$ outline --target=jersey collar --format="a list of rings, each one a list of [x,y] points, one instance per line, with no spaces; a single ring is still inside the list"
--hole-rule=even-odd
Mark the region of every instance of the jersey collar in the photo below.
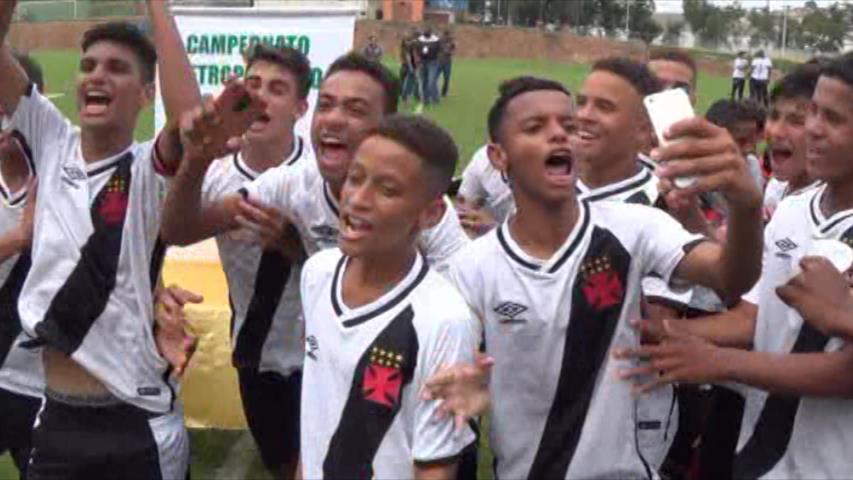
[[[527,254],[515,241],[512,237],[509,226],[509,219],[502,224],[496,231],[499,243],[506,254],[512,261],[529,270],[551,274],[556,273],[577,249],[589,229],[590,219],[588,201],[579,201],[579,215],[574,228],[561,247],[550,259],[544,261]]]
[[[640,170],[633,176],[623,180],[595,189],[591,189],[584,184],[579,178],[577,182],[577,190],[583,196],[586,201],[593,202],[606,199],[641,187],[653,179],[651,171],[644,166],[641,166]]]
[[[342,282],[344,273],[350,257],[342,255],[335,270],[331,288],[331,301],[335,314],[342,319],[343,327],[350,328],[368,321],[391,309],[406,299],[409,295],[424,279],[429,269],[421,254],[417,252],[415,261],[406,276],[388,292],[372,303],[351,309],[344,304],[342,297]]]
[[[816,190],[811,199],[809,207],[811,221],[813,226],[821,235],[825,235],[829,234],[831,230],[846,220],[853,218],[853,209],[844,210],[836,213],[827,218],[824,215],[820,207],[822,197],[826,190],[825,184]]]

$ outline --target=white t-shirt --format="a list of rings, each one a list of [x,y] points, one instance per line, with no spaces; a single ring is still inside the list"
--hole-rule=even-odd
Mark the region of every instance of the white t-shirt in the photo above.
[[[630,365],[611,356],[612,346],[626,347],[639,345],[639,334],[628,322],[641,316],[641,279],[654,273],[668,282],[690,243],[698,240],[664,212],[645,206],[613,202],[581,203],[577,224],[553,257],[544,261],[527,255],[513,239],[507,223],[475,241],[454,256],[448,273],[484,327],[486,349],[495,360],[491,378],[491,442],[499,478],[633,478],[650,476],[662,465],[678,423],[674,416],[672,389],[659,389],[638,401],[629,383],[617,379],[617,371]]]
[[[741,79],[745,78],[747,68],[749,64],[748,59],[739,57],[735,58],[733,67],[732,78]]]
[[[463,197],[467,203],[482,203],[487,210],[495,219],[497,223],[502,223],[514,208],[514,200],[505,175],[492,166],[487,154],[487,147],[485,145],[475,152],[462,174],[462,180],[458,194]]]
[[[853,467],[849,453],[853,448],[853,401],[846,399],[769,395],[765,391],[748,387],[744,415],[735,463],[734,478],[849,478]],[[791,195],[781,202],[765,231],[762,273],[758,283],[743,299],[758,306],[753,348],[760,352],[788,353],[793,352],[831,352],[840,349],[846,343],[838,338],[827,338],[805,323],[797,311],[785,305],[776,293],[776,288],[787,283],[799,262],[816,238],[838,239],[853,247],[853,210],[841,211],[826,219],[820,208],[820,199],[826,187],[819,187]]]
[[[771,59],[768,57],[757,57],[752,60],[751,67],[752,67],[751,78],[760,81],[768,81],[772,67],[773,67]]]
[[[30,339],[22,330],[18,309],[18,299],[31,262],[29,251],[7,258],[0,266],[0,388],[17,394],[40,398],[44,390],[44,376],[40,349],[25,349],[20,345]],[[26,204],[27,187],[14,192],[10,190],[0,175],[0,195],[2,199],[0,206],[0,235],[18,227]]]
[[[118,155],[93,163],[85,163],[80,148],[80,132],[44,97],[31,89],[21,99],[10,123],[30,150],[39,180],[39,195],[35,211],[31,269],[24,284],[18,305],[24,331],[38,343],[44,342],[65,353],[99,380],[119,399],[151,412],[164,413],[172,411],[175,395],[169,374],[170,366],[159,354],[153,339],[154,318],[152,292],[160,272],[166,245],[159,240],[160,217],[166,186],[154,154],[154,142],[131,145]]]
[[[402,479],[414,477],[414,462],[435,462],[458,456],[475,438],[466,426],[462,432],[455,432],[452,418],[438,419],[436,412],[439,402],[422,400],[421,393],[425,381],[443,365],[472,361],[477,344],[471,327],[474,320],[464,300],[447,280],[433,272],[419,255],[405,278],[375,302],[355,308],[348,308],[342,299],[341,286],[348,259],[337,249],[329,249],[310,258],[305,264],[301,286],[306,325],[306,354],[303,378],[301,410],[301,459],[305,478],[318,479],[357,478]]]
[[[821,182],[815,182],[799,189],[800,190],[790,191],[788,182],[779,180],[772,176],[768,181],[764,191],[763,206],[763,217],[765,222],[769,222],[780,202],[788,196],[800,193],[819,186]]]
[[[291,220],[299,232],[306,251],[310,255],[325,249],[337,247],[339,231],[339,213],[337,200],[321,175],[314,159],[307,158],[292,167],[284,167],[280,166],[267,170],[254,181],[246,186],[248,196],[279,209]],[[419,248],[432,268],[439,272],[444,271],[446,263],[452,255],[470,241],[461,226],[457,214],[450,201],[446,199],[447,209],[445,214],[438,225],[421,233],[418,243]]]
[[[257,368],[259,372],[272,371],[285,376],[301,368],[304,354],[302,311],[299,299],[299,281],[301,274],[301,264],[291,262],[275,252],[263,252],[260,246],[242,228],[217,235],[216,240],[223,269],[226,275],[233,314],[232,337],[232,363],[239,368]],[[207,171],[202,190],[203,201],[211,203],[232,195],[260,175],[250,168],[238,154],[215,161]],[[296,136],[293,152],[281,164],[291,169],[304,155],[304,141]]]

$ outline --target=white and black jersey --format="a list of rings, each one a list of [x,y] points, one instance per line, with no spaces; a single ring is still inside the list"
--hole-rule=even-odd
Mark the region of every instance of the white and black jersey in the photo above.
[[[452,419],[436,417],[438,402],[421,399],[421,390],[426,380],[444,364],[472,362],[476,343],[472,328],[471,312],[460,295],[446,279],[431,271],[420,254],[404,279],[376,301],[356,308],[349,308],[342,299],[342,281],[348,260],[337,248],[314,255],[305,264],[301,286],[306,325],[306,356],[303,377],[301,430],[302,434],[301,460],[305,478],[376,478],[397,479],[414,478],[414,464],[445,461],[458,455],[474,440],[473,431],[455,432]]]
[[[745,409],[734,472],[734,478],[849,478],[853,469],[850,453],[853,448],[853,400],[833,398],[796,397],[771,394],[755,388],[747,388]],[[762,274],[757,284],[743,299],[758,306],[753,346],[756,351],[786,353],[830,352],[840,349],[844,343],[841,339],[827,337],[805,323],[797,311],[785,305],[776,293],[776,288],[786,284],[814,240],[824,238],[840,240],[853,247],[853,210],[839,212],[828,218],[823,215],[820,205],[825,186],[789,196],[782,201],[765,230]]]
[[[763,204],[763,217],[765,222],[769,222],[782,200],[791,195],[806,191],[819,185],[821,182],[815,182],[799,189],[792,191],[789,187],[789,182],[779,180],[772,176],[768,181],[764,191]]]
[[[292,221],[299,232],[306,251],[309,256],[321,250],[337,247],[339,231],[339,209],[337,200],[320,173],[314,159],[305,159],[293,167],[279,166],[266,171],[253,182],[246,186],[246,193],[252,198],[279,209]],[[418,243],[419,248],[430,265],[439,272],[444,270],[446,263],[453,254],[470,241],[461,226],[456,212],[449,200],[446,200],[447,210],[438,225],[421,233]]]
[[[660,209],[663,205],[658,188],[659,179],[654,173],[654,165],[650,159],[640,156],[637,161],[640,167],[635,175],[623,180],[597,188],[589,188],[578,178],[576,185],[579,200],[585,200],[589,202],[609,201],[650,206]],[[654,275],[643,279],[642,284],[643,293],[647,299],[670,306],[679,310],[685,309],[691,302],[693,295],[693,289],[675,290],[670,288],[664,280]]]
[[[611,357],[611,348],[640,345],[639,334],[628,322],[641,316],[641,279],[653,273],[668,281],[689,247],[698,240],[662,211],[644,206],[607,202],[579,202],[580,217],[561,248],[548,260],[535,259],[523,251],[513,239],[507,222],[454,255],[448,272],[484,326],[486,350],[496,360],[491,375],[491,442],[499,478],[632,478],[654,476],[669,448],[677,423],[672,389],[658,389],[640,402],[632,393],[630,383],[619,380],[616,372],[633,364]]]
[[[24,284],[18,305],[23,328],[36,344],[45,343],[65,353],[99,380],[119,399],[151,412],[167,412],[172,410],[175,397],[173,385],[169,382],[169,365],[158,353],[153,337],[153,309],[152,290],[158,278],[165,247],[158,237],[165,181],[158,171],[164,171],[153,151],[154,143],[134,144],[115,156],[93,163],[85,163],[80,148],[80,133],[47,99],[31,88],[22,98],[11,120],[11,127],[17,131],[26,150],[30,152],[39,180],[39,197],[35,211],[31,269]]]
[[[301,368],[304,353],[299,286],[301,264],[292,262],[276,251],[264,252],[253,236],[241,228],[217,235],[216,240],[223,269],[226,275],[232,312],[232,361],[236,368],[256,368],[259,372],[272,371],[285,376]],[[202,192],[204,202],[212,203],[235,193],[260,175],[245,163],[241,155],[237,154],[217,160],[210,167],[205,177]],[[282,163],[283,168],[294,168],[303,156],[304,144],[300,137],[295,137],[293,152]]]
[[[27,349],[20,347],[30,338],[22,331],[18,308],[18,299],[31,264],[29,248],[20,254],[8,258],[0,264],[0,388],[17,394],[40,398],[44,389],[44,377],[40,349]],[[0,235],[18,227],[25,207],[27,192],[26,188],[12,193],[0,175],[0,194],[3,200],[0,204]]]
[[[487,144],[475,152],[462,174],[462,179],[458,194],[470,204],[482,204],[498,223],[502,223],[514,208],[514,200],[508,184],[508,179],[506,175],[495,168],[491,163],[487,154]]]

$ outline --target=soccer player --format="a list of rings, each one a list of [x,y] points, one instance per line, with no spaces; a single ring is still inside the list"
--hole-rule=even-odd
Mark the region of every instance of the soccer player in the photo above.
[[[327,250],[309,259],[303,271],[302,292],[308,346],[302,400],[302,461],[304,478],[455,478],[458,458],[475,437],[467,427],[457,433],[451,418],[435,419],[437,402],[421,399],[420,391],[426,379],[444,363],[471,362],[476,347],[471,312],[453,286],[429,267],[417,248],[418,232],[439,223],[447,206],[442,197],[450,183],[459,153],[450,135],[425,118],[394,115],[388,117],[359,145],[342,191],[340,248]]]
[[[488,154],[488,145],[485,145],[476,151],[463,171],[460,186],[456,197],[460,223],[470,236],[475,237],[483,235],[500,223],[504,221],[514,207],[512,196],[507,184],[507,178],[491,164]]]
[[[203,163],[184,163],[173,182],[164,212],[163,235],[169,243],[190,244],[202,237],[235,228],[237,216],[247,219],[242,224],[254,228],[275,243],[282,239],[282,222],[272,220],[265,209],[276,208],[295,226],[306,252],[311,255],[323,249],[336,247],[339,233],[339,200],[345,177],[358,145],[385,116],[396,112],[399,88],[396,78],[382,65],[368,60],[358,54],[351,53],[339,58],[330,66],[322,83],[312,121],[311,133],[316,161],[305,161],[293,166],[281,166],[269,169],[244,188],[242,192],[202,205],[199,179],[208,167]],[[419,247],[430,265],[440,272],[448,259],[468,241],[454,211],[449,204],[440,223],[423,232],[419,240]]]
[[[233,363],[237,370],[244,413],[266,468],[279,478],[294,478],[299,454],[299,405],[302,363],[304,348],[298,280],[301,269],[301,259],[293,257],[293,251],[284,251],[283,243],[253,235],[254,230],[238,229],[215,235],[228,284],[230,302],[234,311],[232,331]],[[294,126],[307,110],[307,98],[311,84],[310,61],[298,50],[288,47],[274,48],[258,44],[249,49],[246,60],[245,86],[266,104],[266,112],[246,131],[241,151],[214,161],[204,177],[193,177],[194,182],[201,182],[201,194],[205,205],[230,196],[269,169],[277,167],[290,168],[302,161],[308,148],[301,137],[294,135]],[[257,206],[260,210],[281,228],[284,224],[283,216],[274,209]]]
[[[38,173],[40,195],[35,211],[31,267],[17,305],[29,346],[42,346],[47,390],[33,436],[33,452],[27,478],[183,478],[188,468],[188,443],[166,361],[158,354],[153,340],[153,293],[165,245],[158,241],[160,197],[164,190],[163,176],[176,168],[181,155],[174,118],[195,106],[200,96],[179,35],[164,2],[148,1],[155,46],[138,29],[127,23],[100,24],[85,32],[77,82],[78,130],[30,84],[5,46],[0,56],[0,101]],[[154,141],[136,145],[132,137],[140,111],[153,99],[155,69],[159,54],[163,98],[170,124]],[[0,40],[5,38],[16,1],[0,4]]]
[[[17,306],[18,297],[30,265],[29,247],[32,239],[33,212],[35,205],[34,173],[27,156],[12,130],[0,131],[0,191],[3,200],[0,206],[0,302],[0,454],[9,452],[22,478],[26,478],[26,471],[31,448],[31,431],[44,389],[44,378],[39,351],[20,348],[21,343],[26,341],[26,337],[22,332]],[[28,79],[42,93],[44,86],[41,68],[28,56],[15,54],[15,58],[22,67]],[[0,117],[5,124],[6,118],[0,111]]]
[[[844,340],[829,335],[844,335],[844,330],[832,327],[845,317],[839,314],[851,292],[846,280],[822,259],[806,256],[815,239],[834,239],[853,246],[853,166],[849,153],[853,147],[853,55],[848,54],[826,67],[820,75],[806,121],[806,155],[809,174],[825,185],[788,197],[780,205],[765,230],[763,265],[760,280],[744,299],[751,305],[750,315],[723,315],[665,326],[661,345],[627,349],[622,355],[650,358],[649,366],[622,372],[626,379],[653,370],[660,375],[639,381],[643,391],[668,382],[735,382],[746,385],[745,411],[732,476],[736,478],[845,478],[851,470],[849,455],[853,429],[853,378],[850,374],[853,350]],[[835,274],[817,292],[814,275],[818,269]],[[807,284],[816,295],[801,295]]]
[[[679,279],[712,287],[728,298],[739,295],[751,286],[760,268],[757,256],[761,248],[760,197],[729,134],[700,118],[678,123],[667,134],[677,142],[652,153],[663,165],[660,171],[665,194],[676,199],[710,190],[724,191],[732,211],[729,242],[723,246],[699,239],[663,212],[643,205],[579,201],[574,189],[578,169],[569,147],[572,102],[568,93],[558,82],[528,79],[505,85],[490,113],[493,159],[509,177],[517,209],[503,225],[471,243],[454,257],[448,272],[482,323],[487,351],[494,359],[489,386],[492,407],[491,442],[499,478],[605,478],[653,476],[666,455],[670,400],[637,402],[629,387],[615,377],[616,370],[629,366],[608,356],[613,345],[641,343],[628,321],[639,316],[641,303],[640,279],[654,272],[666,280]],[[452,387],[468,379],[451,369],[430,380],[429,394],[446,399],[445,410],[470,414],[467,395]],[[672,177],[698,175],[696,183],[685,189],[669,189]]]
[[[764,217],[766,222],[771,219],[779,203],[787,196],[801,192],[815,184],[807,168],[807,142],[806,121],[811,105],[811,101],[820,73],[820,66],[807,64],[798,67],[778,81],[770,91],[770,104],[765,129],[765,139],[772,168],[772,176],[766,186],[764,197]]]

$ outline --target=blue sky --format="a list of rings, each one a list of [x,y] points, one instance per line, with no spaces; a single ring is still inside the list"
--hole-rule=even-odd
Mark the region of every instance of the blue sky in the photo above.
[[[745,8],[763,8],[769,4],[771,9],[781,9],[787,6],[794,7],[802,7],[806,2],[806,0],[769,0],[739,0],[739,3]],[[657,11],[670,13],[674,12],[681,13],[682,0],[656,0]],[[731,4],[736,0],[711,0],[716,4],[723,6]],[[827,6],[832,4],[833,0],[818,0],[818,4],[822,6]],[[845,0],[838,0],[839,3],[844,3]]]

